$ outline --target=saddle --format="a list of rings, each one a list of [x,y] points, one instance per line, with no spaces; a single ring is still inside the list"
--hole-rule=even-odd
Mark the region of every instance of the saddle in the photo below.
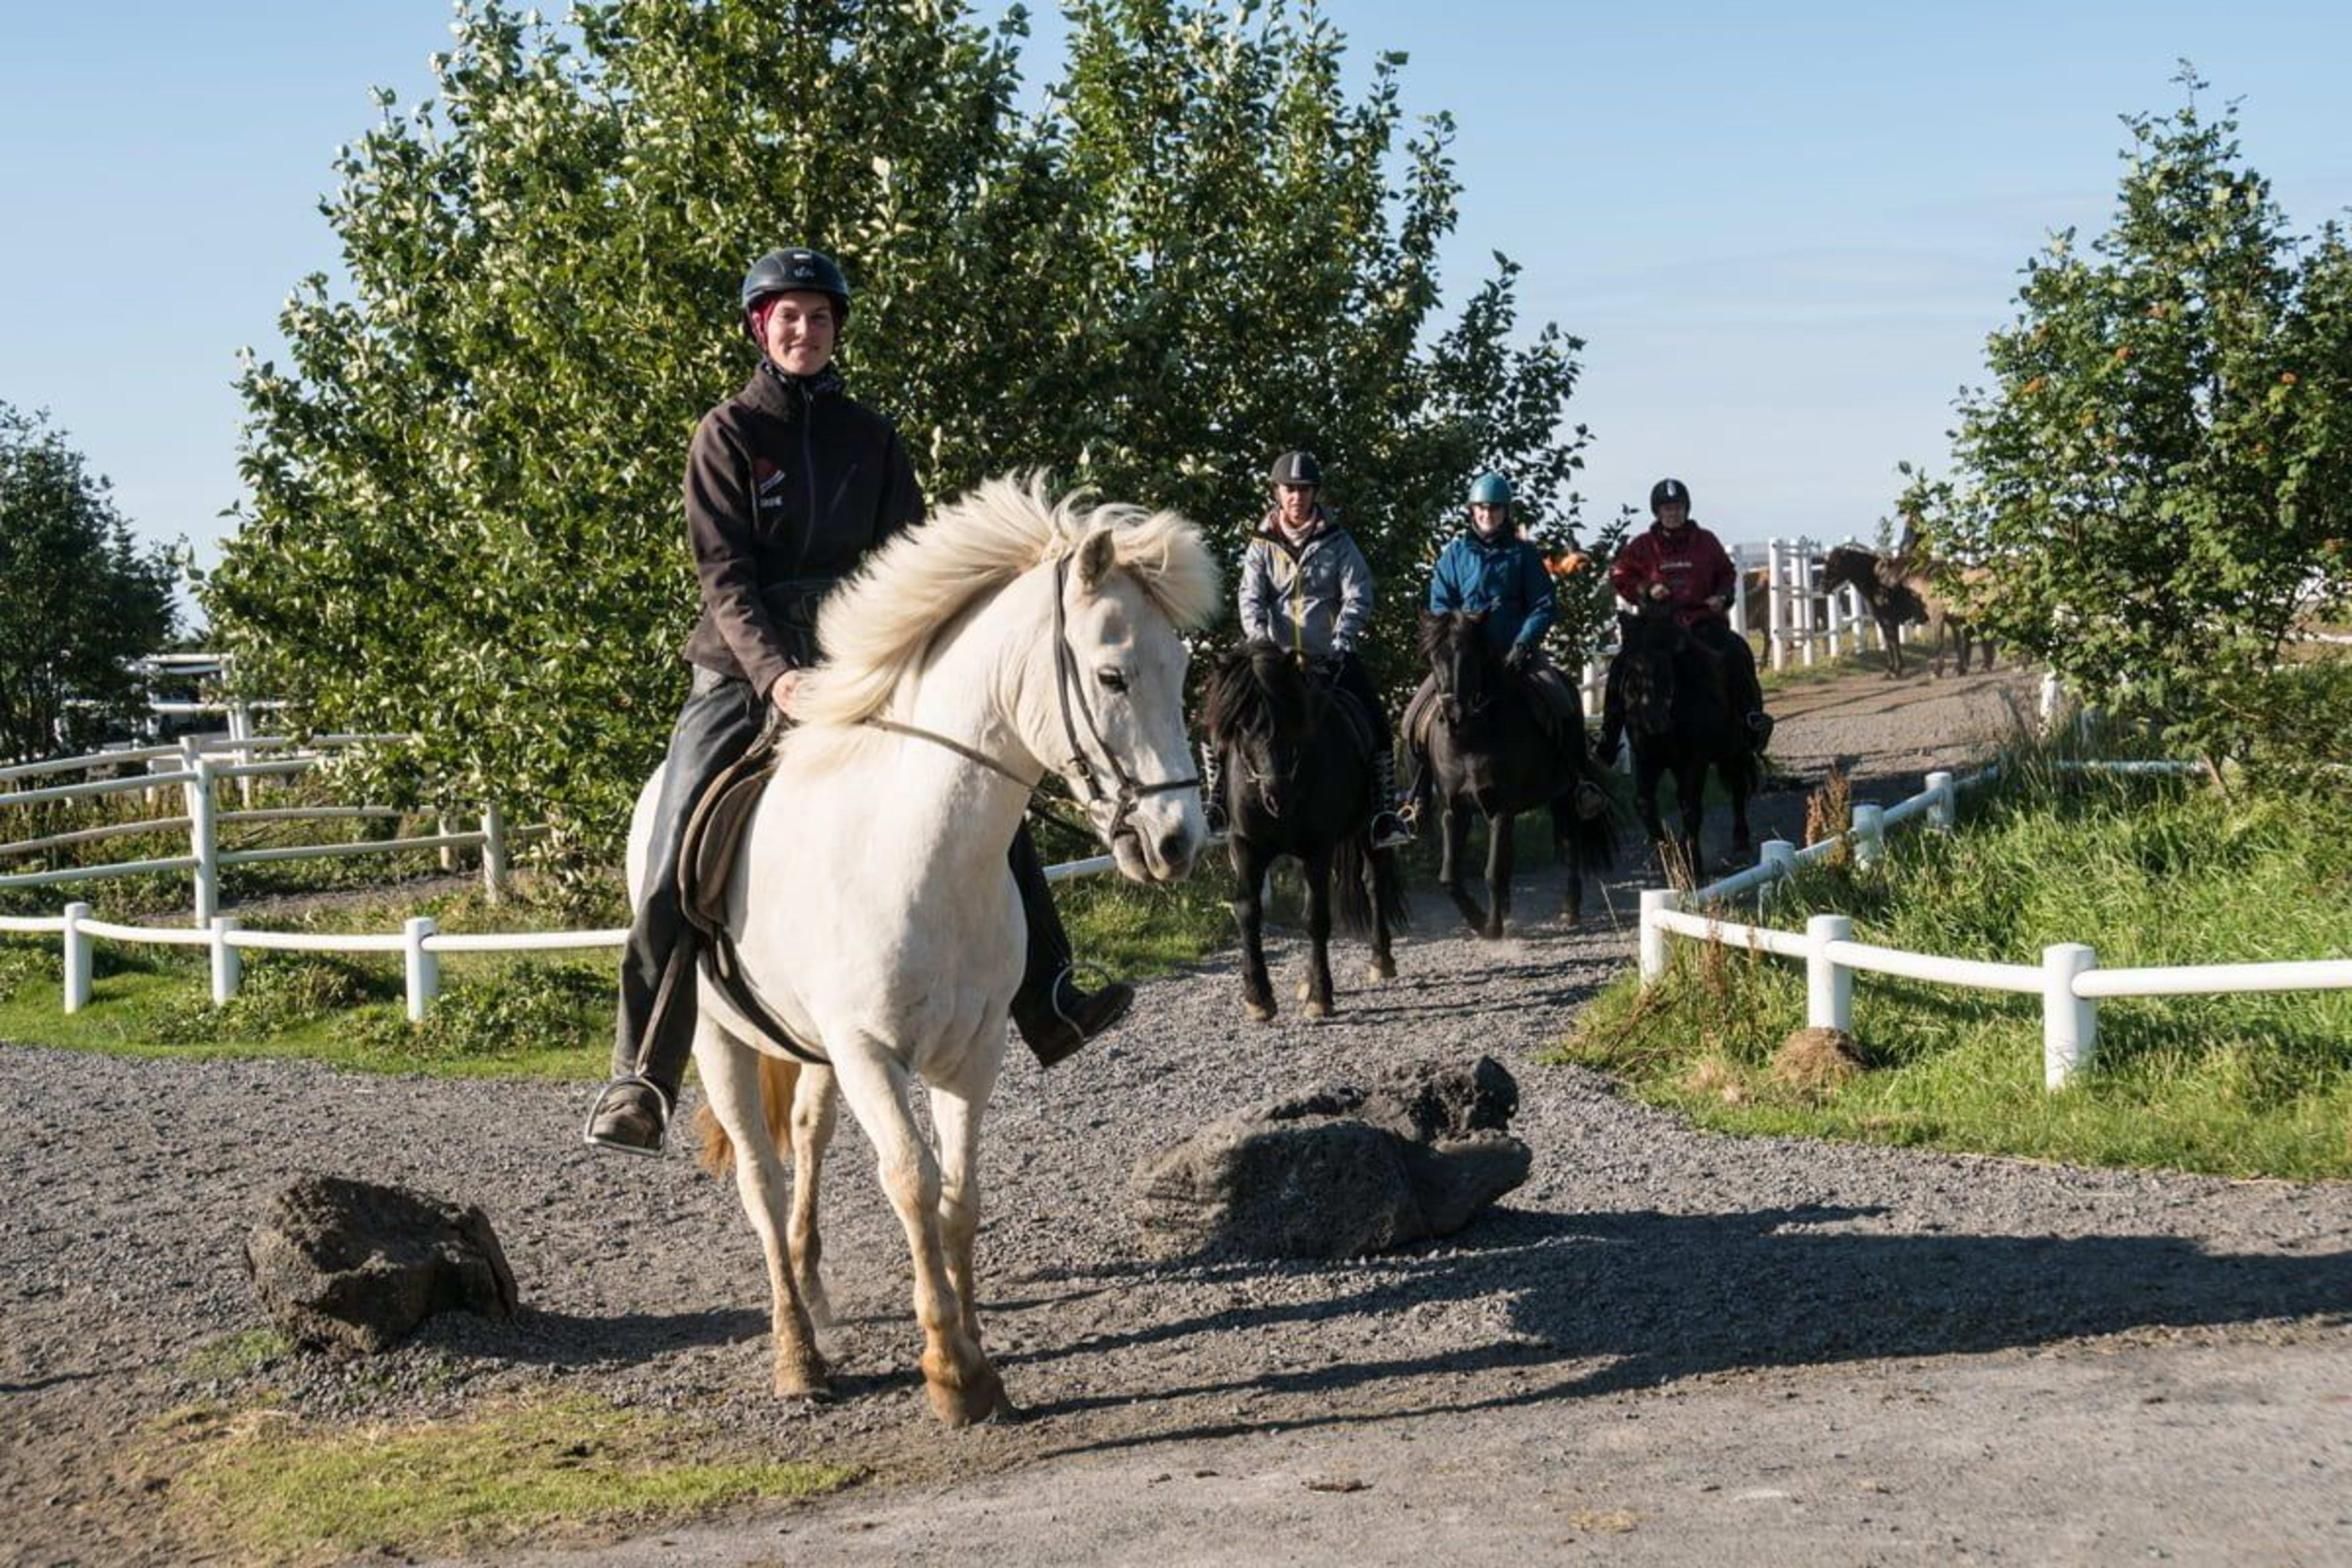
[[[776,767],[778,730],[766,730],[745,754],[711,780],[688,814],[678,858],[677,888],[683,917],[705,938],[699,968],[736,1009],[757,1026],[781,1050],[807,1064],[826,1065],[824,1056],[796,1039],[745,980],[724,915],[724,892],[749,820]]]

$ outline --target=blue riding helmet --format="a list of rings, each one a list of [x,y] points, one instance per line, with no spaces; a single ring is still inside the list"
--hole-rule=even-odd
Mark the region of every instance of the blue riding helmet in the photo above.
[[[1489,471],[1480,475],[1473,481],[1468,493],[1468,503],[1475,505],[1509,505],[1513,500],[1511,486],[1507,478],[1498,472]]]

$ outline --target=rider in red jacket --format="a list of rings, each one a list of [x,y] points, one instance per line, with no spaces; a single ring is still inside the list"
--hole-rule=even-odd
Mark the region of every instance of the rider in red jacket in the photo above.
[[[1690,492],[1680,480],[1666,478],[1654,485],[1649,498],[1654,523],[1622,548],[1611,568],[1611,581],[1621,597],[1638,605],[1663,601],[1699,643],[1723,662],[1727,697],[1745,722],[1759,753],[1769,739],[1773,721],[1765,713],[1752,649],[1730,626],[1727,613],[1737,587],[1736,568],[1717,536],[1690,521]],[[1603,727],[1596,754],[1606,764],[1615,759],[1624,725],[1621,684],[1622,655],[1610,669],[1603,708]]]

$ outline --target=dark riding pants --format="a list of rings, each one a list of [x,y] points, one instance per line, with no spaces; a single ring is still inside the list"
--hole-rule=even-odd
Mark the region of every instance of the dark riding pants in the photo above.
[[[648,841],[646,886],[623,951],[613,1066],[614,1077],[640,1076],[654,1083],[675,1104],[695,1034],[699,935],[685,917],[677,887],[681,843],[694,804],[709,783],[750,749],[766,721],[766,708],[748,682],[696,667],[689,692],[673,731]],[[1015,834],[1007,858],[1023,902],[1028,956],[1012,1015],[1025,1039],[1035,1041],[1058,1022],[1052,1000],[1055,984],[1071,964],[1071,946],[1054,903],[1043,863],[1024,824]]]

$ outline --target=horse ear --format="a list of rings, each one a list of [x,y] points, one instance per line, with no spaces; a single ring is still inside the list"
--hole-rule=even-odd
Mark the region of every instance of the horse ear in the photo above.
[[[1080,542],[1075,553],[1074,565],[1078,584],[1084,590],[1091,592],[1097,588],[1114,564],[1116,557],[1116,540],[1108,528],[1097,528],[1087,533]]]

